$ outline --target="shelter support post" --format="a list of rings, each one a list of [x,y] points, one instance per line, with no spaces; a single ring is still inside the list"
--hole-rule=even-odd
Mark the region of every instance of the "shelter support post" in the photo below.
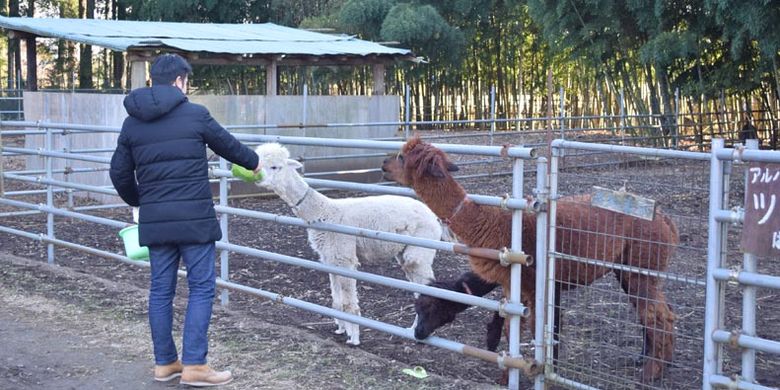
[[[266,96],[276,96],[278,91],[277,80],[277,61],[273,60],[268,64],[266,66]]]
[[[147,65],[145,60],[132,59],[131,64],[131,89],[141,88],[146,86],[147,76]]]
[[[385,65],[380,63],[381,64],[374,64],[372,68],[373,74],[373,95],[383,95],[386,93],[385,82]]]

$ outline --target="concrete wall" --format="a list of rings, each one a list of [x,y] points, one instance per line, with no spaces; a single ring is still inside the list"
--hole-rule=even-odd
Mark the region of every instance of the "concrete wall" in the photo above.
[[[120,127],[126,115],[122,102],[125,95],[36,92],[24,92],[25,119],[29,121],[115,126]],[[295,125],[303,122],[303,96],[190,96],[191,101],[206,106],[214,118],[223,125],[242,125],[265,124]],[[307,96],[306,124],[386,122],[398,121],[400,106],[399,96]],[[236,132],[315,137],[364,139],[395,136],[397,131],[396,126],[367,126],[361,127],[295,128],[236,130]],[[61,150],[66,147],[70,149],[115,148],[117,134],[92,133],[88,134],[71,134],[65,137],[54,136],[54,149]],[[305,172],[315,172],[379,168],[382,158],[363,158],[305,162]],[[292,157],[303,156],[308,157],[344,154],[377,153],[372,150],[318,147],[289,146]],[[107,172],[97,174],[72,174],[67,180],[99,186],[110,185]],[[44,136],[28,136],[25,143],[26,147],[38,148],[43,146]],[[40,169],[44,166],[42,157],[27,157],[28,169]],[[97,167],[102,165],[87,162],[69,161],[71,168]],[[359,177],[364,181],[378,181],[381,175],[376,173]],[[94,196],[100,201],[115,202],[119,198],[113,197]],[[65,160],[55,159],[54,169],[65,168]],[[94,153],[95,156],[111,157],[111,153]],[[59,180],[65,175],[58,175]]]
[[[123,95],[83,94],[34,92],[24,91],[24,100],[25,120],[58,123],[88,124],[106,126],[120,126],[126,115],[122,103]],[[53,148],[60,151],[64,149],[73,150],[78,149],[115,148],[117,134],[107,133],[80,134],[74,133],[63,136],[53,136]],[[55,175],[55,179],[99,186],[111,186],[107,170],[97,173],[63,174]],[[72,168],[107,168],[107,165],[73,160],[53,159],[53,169],[63,169],[66,165]],[[45,136],[26,136],[25,147],[35,149],[44,147]],[[44,158],[35,156],[27,158],[27,170],[44,169]],[[116,197],[93,194],[89,196],[105,202],[121,201]],[[90,153],[91,156],[110,157],[112,153]]]

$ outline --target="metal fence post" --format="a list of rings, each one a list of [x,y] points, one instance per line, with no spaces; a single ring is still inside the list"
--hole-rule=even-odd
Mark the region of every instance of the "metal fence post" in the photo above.
[[[229,281],[229,251],[223,248],[220,252],[220,278],[224,281]],[[228,207],[228,184],[227,177],[220,177],[219,182],[219,205],[223,207]],[[229,217],[227,213],[221,213],[220,218],[220,226],[222,233],[222,238],[220,241],[224,243],[229,243],[228,218]],[[221,305],[226,307],[229,303],[229,293],[228,289],[222,289],[220,296]],[[227,170],[226,159],[219,157],[219,168],[223,170]]]
[[[548,162],[546,158],[542,157],[537,159],[537,169],[536,173],[537,179],[535,194],[542,207],[536,214],[537,218],[535,265],[536,263],[535,300],[535,311],[534,360],[543,364],[545,361],[545,331],[544,327],[545,315],[545,288],[547,281],[547,254],[548,250],[547,241],[547,219],[548,215],[546,205],[548,198],[548,187],[547,178]],[[535,390],[544,390],[544,374],[539,374],[534,379]]]
[[[680,134],[679,128],[680,102],[679,88],[675,88],[675,97],[674,114],[673,112],[674,117],[673,130],[674,131],[673,138],[673,148],[678,150],[679,146]]]
[[[307,84],[303,84],[302,109],[302,117],[301,122],[302,136],[307,138],[307,129],[306,125],[307,121],[307,114],[308,92],[308,88]],[[306,171],[306,147],[302,148],[301,156],[302,166],[300,170],[302,175],[305,175]]]
[[[733,164],[733,160],[721,161],[722,170],[721,189],[719,209],[726,208],[729,203],[730,186]],[[724,262],[728,255],[729,228],[730,224],[721,223],[719,226],[720,231],[718,263],[721,268],[724,264]],[[726,289],[719,285],[718,304],[717,329],[722,329],[726,328],[725,319]],[[724,355],[723,352],[724,344],[718,343],[718,348],[717,373],[722,372],[723,360]]]
[[[496,127],[496,103],[495,90],[495,86],[491,86],[490,93],[490,112],[491,110],[490,117],[491,117],[490,128],[489,144],[492,145],[494,144],[494,135]]]
[[[620,129],[621,145],[625,145],[625,133],[627,125],[626,122],[626,115],[624,93],[621,88],[619,96],[620,97],[619,104],[620,125]]]
[[[307,84],[303,84],[302,105],[302,117],[301,124],[303,128],[304,134],[306,137],[306,133],[307,113],[308,87]]]
[[[70,153],[72,148],[71,131],[67,129],[63,129],[63,151],[66,153]],[[70,181],[70,174],[73,170],[73,164],[70,160],[66,159],[64,161],[64,172],[63,181],[68,182]],[[72,210],[74,208],[74,204],[73,189],[66,189],[67,199],[67,207]]]
[[[713,334],[717,327],[721,317],[721,307],[719,307],[719,298],[722,292],[721,283],[714,278],[714,271],[721,266],[721,239],[722,223],[716,220],[716,213],[723,208],[723,176],[724,170],[722,162],[717,158],[717,151],[724,147],[724,139],[714,139],[712,143],[710,169],[709,201],[707,267],[705,302],[704,341],[703,377],[702,384],[703,390],[709,390],[713,388],[710,382],[711,376],[716,374],[719,368],[722,354],[721,348],[713,339]]]
[[[520,315],[510,315],[509,320],[509,357],[516,358],[520,356]],[[522,265],[516,263],[510,265],[510,303],[515,304],[521,304],[521,281]],[[511,250],[517,252],[522,250],[522,226],[523,210],[516,209],[512,211]],[[512,198],[523,199],[524,163],[522,159],[516,158],[513,162]],[[510,369],[508,383],[510,389],[519,389],[519,369]]]
[[[47,212],[47,236],[50,240],[55,238],[54,231],[54,216],[51,212]],[[53,179],[53,157],[47,155],[45,158],[46,179],[51,180]],[[49,152],[53,151],[53,136],[51,127],[46,127],[45,146],[45,150]],[[47,184],[46,203],[48,207],[54,207],[53,190],[53,184]],[[54,264],[54,244],[50,242],[47,245],[47,260],[49,264]],[[38,121],[38,128],[40,129],[41,125],[40,121]]]
[[[565,96],[564,88],[561,86],[559,89],[559,100],[560,134],[561,139],[565,139]]]
[[[405,111],[404,136],[404,140],[408,140],[410,135],[410,118],[411,110],[410,101],[411,103],[410,94],[410,88],[409,84],[405,84]]]
[[[0,197],[5,197],[4,166],[5,159],[4,154],[4,146],[2,137],[3,129],[3,123],[0,117]]]
[[[743,291],[742,324],[742,334],[753,337],[756,337],[756,305],[757,287],[744,284]],[[756,356],[756,350],[751,348],[744,348],[742,352],[742,379],[747,382],[755,382]],[[750,253],[744,253],[743,258],[743,272],[757,273],[757,256]],[[748,139],[746,142],[747,149],[757,150],[759,146],[757,139]],[[747,185],[749,172],[745,170],[745,188],[747,191]]]
[[[555,329],[554,325],[555,321],[555,296],[556,292],[555,285],[556,259],[554,255],[556,244],[556,228],[557,208],[559,169],[559,163],[564,152],[561,148],[551,146],[551,150],[550,171],[548,179],[549,196],[547,205],[548,215],[548,226],[547,245],[548,253],[546,256],[546,290],[544,338],[545,358],[545,377],[554,374],[554,358]],[[543,265],[537,264],[537,268]]]

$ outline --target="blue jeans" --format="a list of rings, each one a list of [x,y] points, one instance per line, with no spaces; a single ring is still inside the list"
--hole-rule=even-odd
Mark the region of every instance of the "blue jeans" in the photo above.
[[[189,294],[183,332],[182,355],[181,362],[186,365],[205,364],[208,351],[208,329],[212,313],[212,307],[216,286],[215,261],[216,255],[214,242],[204,244],[176,245],[156,245],[150,246],[151,281],[149,299],[149,320],[156,364],[163,365],[169,364],[179,359],[172,334],[173,318],[173,300],[175,293],[180,257],[184,260],[187,271]]]

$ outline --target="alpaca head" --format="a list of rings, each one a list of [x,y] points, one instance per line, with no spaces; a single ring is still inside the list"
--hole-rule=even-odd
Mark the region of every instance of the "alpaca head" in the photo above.
[[[417,321],[414,330],[414,337],[420,341],[428,337],[437,329],[453,321],[456,317],[456,315],[466,309],[468,305],[426,295],[420,295],[415,302],[415,311],[417,315]],[[436,281],[431,284],[432,287],[448,289],[462,292],[463,287],[456,285],[453,286],[446,282]]]
[[[417,324],[415,328],[415,338],[420,339],[426,338],[436,329],[453,321],[457,314],[467,309],[468,305],[426,295],[420,295],[415,302],[415,309],[417,316]],[[497,288],[498,284],[485,281],[472,271],[461,274],[457,280],[447,281],[441,280],[433,282],[431,286],[482,297]],[[489,325],[488,332],[488,346],[494,350],[500,339],[500,332],[502,323]]]
[[[396,181],[400,184],[407,186],[411,186],[415,184],[415,179],[420,178],[442,179],[451,177],[450,172],[458,171],[459,168],[449,160],[447,155],[442,151],[422,141],[419,137],[415,137],[406,143],[402,148],[399,154],[394,157],[387,158],[382,165],[382,169],[386,180]]]
[[[266,143],[258,146],[254,151],[257,153],[263,168],[263,181],[256,183],[260,186],[266,187],[275,191],[281,189],[284,183],[286,183],[290,175],[298,175],[296,170],[302,167],[301,163],[295,160],[289,158],[289,151],[283,146],[277,143]]]

